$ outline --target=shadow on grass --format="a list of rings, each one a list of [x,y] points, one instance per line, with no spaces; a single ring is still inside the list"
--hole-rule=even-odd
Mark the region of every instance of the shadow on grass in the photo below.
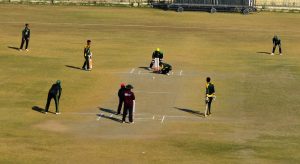
[[[270,55],[271,53],[270,52],[266,52],[262,51],[263,52],[255,52],[261,54],[265,54]]]
[[[107,113],[113,114],[117,114],[117,112],[111,109],[103,108],[102,107],[98,107],[99,109],[100,110]]]
[[[179,110],[182,111],[195,115],[199,116],[203,116],[204,118],[204,113],[199,112],[201,111],[196,111],[189,109],[175,107],[174,108]]]
[[[70,68],[82,70],[80,67],[73,66],[69,65],[65,65],[65,66]]]
[[[104,115],[97,114],[97,116],[103,118],[107,119],[121,123],[122,121],[122,120],[117,118]]]
[[[19,52],[19,48],[18,47],[9,46],[7,47],[11,49],[18,50]]]
[[[42,108],[37,106],[33,106],[32,109],[33,110],[37,112],[43,113],[44,114],[45,113],[45,109]],[[55,112],[48,111],[48,113],[56,114],[55,113]]]
[[[137,67],[145,70],[150,70],[148,68],[150,67]]]

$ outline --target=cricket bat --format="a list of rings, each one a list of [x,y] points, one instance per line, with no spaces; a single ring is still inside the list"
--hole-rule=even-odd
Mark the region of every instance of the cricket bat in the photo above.
[[[93,65],[92,62],[93,64],[92,59],[91,57],[89,60],[90,69],[92,69]]]
[[[135,100],[133,100],[133,118],[134,120],[135,112]]]

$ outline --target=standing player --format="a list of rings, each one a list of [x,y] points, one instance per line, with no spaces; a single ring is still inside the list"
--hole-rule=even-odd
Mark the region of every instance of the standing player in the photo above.
[[[152,56],[152,60],[149,67],[149,70],[151,70],[153,65],[155,61],[155,58],[159,58],[159,62],[161,62],[163,59],[163,52],[160,51],[160,48],[158,48],[153,52]]]
[[[22,36],[21,45],[19,50],[22,51],[24,43],[25,41],[26,43],[25,48],[27,52],[28,50],[29,52],[28,47],[30,37],[30,33],[29,24],[28,25],[26,22],[25,27],[22,32]]]
[[[62,90],[61,86],[61,82],[60,80],[56,80],[58,81],[54,84],[53,84],[48,93],[47,103],[45,109],[45,113],[46,115],[49,109],[49,106],[52,98],[54,99],[56,108],[56,114],[60,114],[59,109],[59,103]]]
[[[121,109],[124,102],[124,95],[125,89],[126,91],[125,84],[123,83],[121,83],[121,87],[118,92],[119,102],[117,113],[118,116],[121,112]]]
[[[273,49],[271,55],[274,55],[275,50],[277,46],[279,47],[279,51],[280,55],[282,55],[281,42],[280,38],[276,35],[275,35],[272,40],[273,42]]]
[[[84,55],[85,61],[83,67],[82,65],[82,69],[87,70],[91,71],[89,70],[91,70],[90,65],[91,54],[92,55],[90,48],[91,42],[91,40],[87,40],[87,44],[84,48]]]
[[[206,109],[204,114],[205,118],[206,116],[211,114],[211,104],[213,100],[215,97],[215,90],[213,82],[212,84],[211,81],[210,77],[207,77],[206,80],[207,84],[206,82],[206,99],[205,97]]]
[[[127,115],[128,111],[129,113],[129,123],[134,123],[133,120],[133,110],[135,103],[135,96],[133,92],[130,90],[133,89],[133,86],[129,84],[129,85],[126,86],[126,89],[124,93],[124,107],[123,114],[122,123],[125,123],[125,119]]]

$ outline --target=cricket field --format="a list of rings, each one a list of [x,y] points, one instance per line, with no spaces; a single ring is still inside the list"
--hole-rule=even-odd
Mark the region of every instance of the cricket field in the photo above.
[[[221,163],[264,163],[300,163],[300,50],[300,15],[295,13],[283,13],[263,12],[246,15],[231,13],[184,12],[180,13],[148,8],[66,6],[20,5],[7,5],[1,4],[0,10],[0,163],[18,163],[22,164],[45,163],[129,163]],[[135,124],[120,124],[120,116],[114,115],[118,104],[117,92],[121,82],[133,85],[136,98]],[[49,88],[58,79],[62,81],[62,95],[60,104],[61,116],[51,113],[43,114]],[[152,53],[158,46],[164,53],[164,61],[172,65],[173,70],[170,76],[154,74],[144,68],[149,66]],[[217,98],[212,105],[212,115],[203,118],[204,109],[205,79],[211,77],[216,89]],[[91,50],[93,54],[93,71],[84,71],[80,69],[84,61],[83,51],[87,38],[92,40]],[[25,23],[30,23],[31,35],[29,46],[30,51],[18,51],[21,39],[21,33]],[[282,42],[283,55],[270,55],[274,33],[278,35]],[[53,100],[49,110],[53,112],[55,108]]]

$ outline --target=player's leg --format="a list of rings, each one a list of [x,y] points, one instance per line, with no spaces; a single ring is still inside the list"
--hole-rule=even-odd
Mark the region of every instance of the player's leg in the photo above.
[[[25,39],[23,38],[22,37],[20,48],[21,51],[23,48],[24,43]]]
[[[281,56],[282,54],[281,43],[280,45],[279,43],[278,48],[279,46],[279,52]]]
[[[273,47],[271,55],[274,55],[275,49],[276,51],[276,46],[278,45],[274,44]]]
[[[59,103],[58,96],[55,96],[54,98],[56,109],[56,114],[60,114],[59,109]]]
[[[52,97],[52,95],[48,94],[48,96],[45,108],[45,113],[47,113],[49,109],[50,104]]]
[[[131,107],[128,109],[129,113],[129,122],[132,123],[133,123],[133,108]]]
[[[25,39],[26,45],[25,44],[25,48],[28,52],[29,39]]]
[[[129,108],[124,106],[123,114],[122,121],[124,123],[127,115],[128,109]]]

